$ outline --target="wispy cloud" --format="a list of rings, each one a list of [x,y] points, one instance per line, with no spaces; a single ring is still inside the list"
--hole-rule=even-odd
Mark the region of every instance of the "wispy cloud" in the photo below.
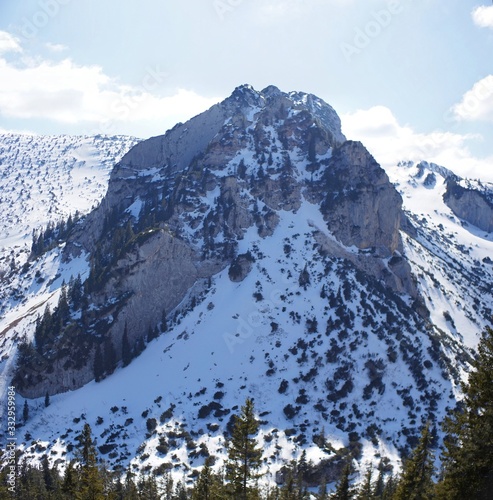
[[[61,52],[68,50],[68,47],[62,44],[57,44],[48,42],[47,44],[46,42],[46,47],[51,51],[56,53]]]
[[[472,17],[475,24],[480,27],[493,29],[493,6],[477,6],[472,12]]]
[[[0,115],[11,118],[22,119],[44,119],[66,124],[87,124],[87,132],[116,133],[130,133],[141,136],[162,133],[178,121],[183,121],[208,108],[218,100],[201,96],[191,90],[183,89],[176,89],[170,93],[164,94],[167,75],[159,66],[143,68],[141,85],[127,85],[109,77],[100,66],[91,66],[79,65],[68,57],[60,61],[44,60],[23,54],[14,61],[1,56],[6,52],[23,52],[19,42],[7,33],[0,31]],[[54,45],[51,50],[61,51],[63,46]],[[144,126],[142,133],[138,133],[140,125]]]
[[[343,131],[349,139],[360,140],[369,150],[380,164],[385,167],[395,165],[400,161],[416,161],[427,160],[447,167],[462,176],[472,178],[480,178],[486,181],[493,182],[493,172],[491,166],[493,162],[493,158],[479,158],[474,156],[469,149],[469,144],[474,141],[481,141],[482,137],[477,134],[462,134],[445,131],[436,131],[426,134],[415,131],[412,127],[400,124],[389,108],[382,106],[377,106],[366,110],[362,110],[342,116]]]

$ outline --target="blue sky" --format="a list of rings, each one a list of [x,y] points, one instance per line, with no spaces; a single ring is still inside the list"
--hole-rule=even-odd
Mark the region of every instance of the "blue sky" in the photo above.
[[[285,91],[298,90],[314,93],[332,105],[343,119],[344,131],[348,137],[362,140],[381,163],[423,158],[445,164],[463,174],[493,180],[493,55],[493,5],[485,0],[159,0],[22,0],[2,0],[0,7],[0,130],[55,134],[120,133],[146,137],[162,133],[229,95],[236,86],[248,82],[259,90],[272,83]]]

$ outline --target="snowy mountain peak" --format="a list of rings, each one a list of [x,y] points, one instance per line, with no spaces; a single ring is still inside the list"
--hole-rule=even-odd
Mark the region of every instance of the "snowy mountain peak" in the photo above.
[[[440,436],[439,421],[460,396],[458,388],[471,360],[469,351],[492,312],[493,236],[457,215],[460,210],[470,219],[489,220],[488,203],[475,202],[477,195],[440,167],[423,163],[384,170],[360,142],[344,140],[336,112],[316,96],[299,92],[284,93],[272,85],[260,92],[243,85],[223,102],[161,136],[138,143],[113,167],[106,194],[97,208],[81,220],[36,238],[27,266],[11,268],[16,281],[2,318],[4,373],[12,374],[12,353],[18,350],[14,384],[33,409],[21,446],[27,457],[36,460],[43,448],[53,461],[69,456],[71,439],[87,421],[97,432],[97,445],[111,466],[161,473],[168,467],[192,479],[207,456],[214,456],[219,468],[225,456],[224,437],[231,427],[232,418],[246,397],[253,397],[261,419],[260,443],[264,451],[262,471],[275,473],[303,450],[316,463],[317,473],[332,478],[346,456],[360,464],[384,457],[397,466],[399,454],[415,444],[423,423],[430,422],[436,440]],[[53,401],[47,409],[42,402],[47,393]]]
[[[407,183],[416,186],[421,185],[434,192],[433,196],[441,196],[445,204],[458,218],[462,219],[464,224],[470,224],[488,233],[493,232],[493,184],[471,179],[463,179],[445,167],[423,161],[418,163],[410,162],[403,162],[398,164],[397,168],[403,171]],[[400,174],[395,178],[402,178]]]
[[[399,162],[398,167],[406,169],[410,171],[414,171],[411,175],[418,179],[422,178],[425,173],[434,173],[440,175],[443,179],[448,180],[459,181],[462,179],[449,169],[431,162],[424,161],[416,162],[409,161],[407,162]]]

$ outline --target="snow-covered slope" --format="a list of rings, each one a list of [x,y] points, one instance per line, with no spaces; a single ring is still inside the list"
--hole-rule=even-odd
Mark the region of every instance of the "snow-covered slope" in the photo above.
[[[31,244],[32,230],[44,227],[50,222],[57,222],[78,211],[82,214],[88,213],[102,198],[106,192],[109,174],[114,165],[138,140],[132,137],[120,136],[43,136],[11,134],[0,134],[0,201],[2,209],[0,213],[0,249],[19,249]],[[0,258],[0,270],[5,264],[5,252]]]
[[[399,448],[415,441],[409,440],[429,418],[435,419],[454,403],[454,384],[441,372],[448,369],[437,356],[436,339],[417,335],[425,326],[410,306],[378,289],[345,261],[320,256],[314,237],[325,225],[316,207],[306,201],[296,214],[285,212],[272,238],[260,238],[254,229],[241,241],[242,250],[251,250],[255,259],[254,269],[241,284],[230,281],[227,270],[217,274],[193,311],[187,300],[171,331],[150,343],[146,351],[126,368],[99,383],[92,382],[76,392],[53,396],[50,408],[44,409],[43,398],[29,402],[33,418],[23,429],[30,457],[48,448],[52,459],[63,459],[67,441],[77,435],[87,421],[93,427],[101,453],[115,466],[131,466],[138,470],[162,470],[169,466],[180,476],[192,477],[192,467],[202,465],[207,453],[218,456],[218,467],[225,452],[223,433],[227,423],[247,397],[252,397],[264,423],[261,433],[264,456],[263,472],[274,474],[292,457],[298,457],[304,448],[315,462],[337,458],[335,450],[361,445],[360,464],[386,457],[398,464]],[[299,276],[306,266],[310,279],[306,287],[300,287]],[[378,326],[378,332],[368,333],[370,325]]]
[[[443,200],[447,190],[447,181],[452,178],[471,189],[493,193],[493,185],[470,180],[461,180],[447,169],[426,162],[416,163],[402,163],[395,167],[387,169],[390,178],[402,195],[405,211],[416,232],[415,236],[406,235],[404,239],[406,251],[431,314],[432,322],[469,347],[475,347],[479,339],[478,335],[493,316],[492,306],[493,302],[493,234],[484,231],[456,216]]]

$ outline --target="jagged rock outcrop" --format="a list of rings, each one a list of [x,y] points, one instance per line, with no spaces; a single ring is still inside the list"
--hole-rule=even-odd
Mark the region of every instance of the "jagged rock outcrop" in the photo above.
[[[454,213],[458,217],[486,232],[493,232],[493,192],[485,190],[481,191],[477,189],[462,186],[460,183],[450,179],[447,183],[447,189],[444,195],[444,201],[447,205]]]

